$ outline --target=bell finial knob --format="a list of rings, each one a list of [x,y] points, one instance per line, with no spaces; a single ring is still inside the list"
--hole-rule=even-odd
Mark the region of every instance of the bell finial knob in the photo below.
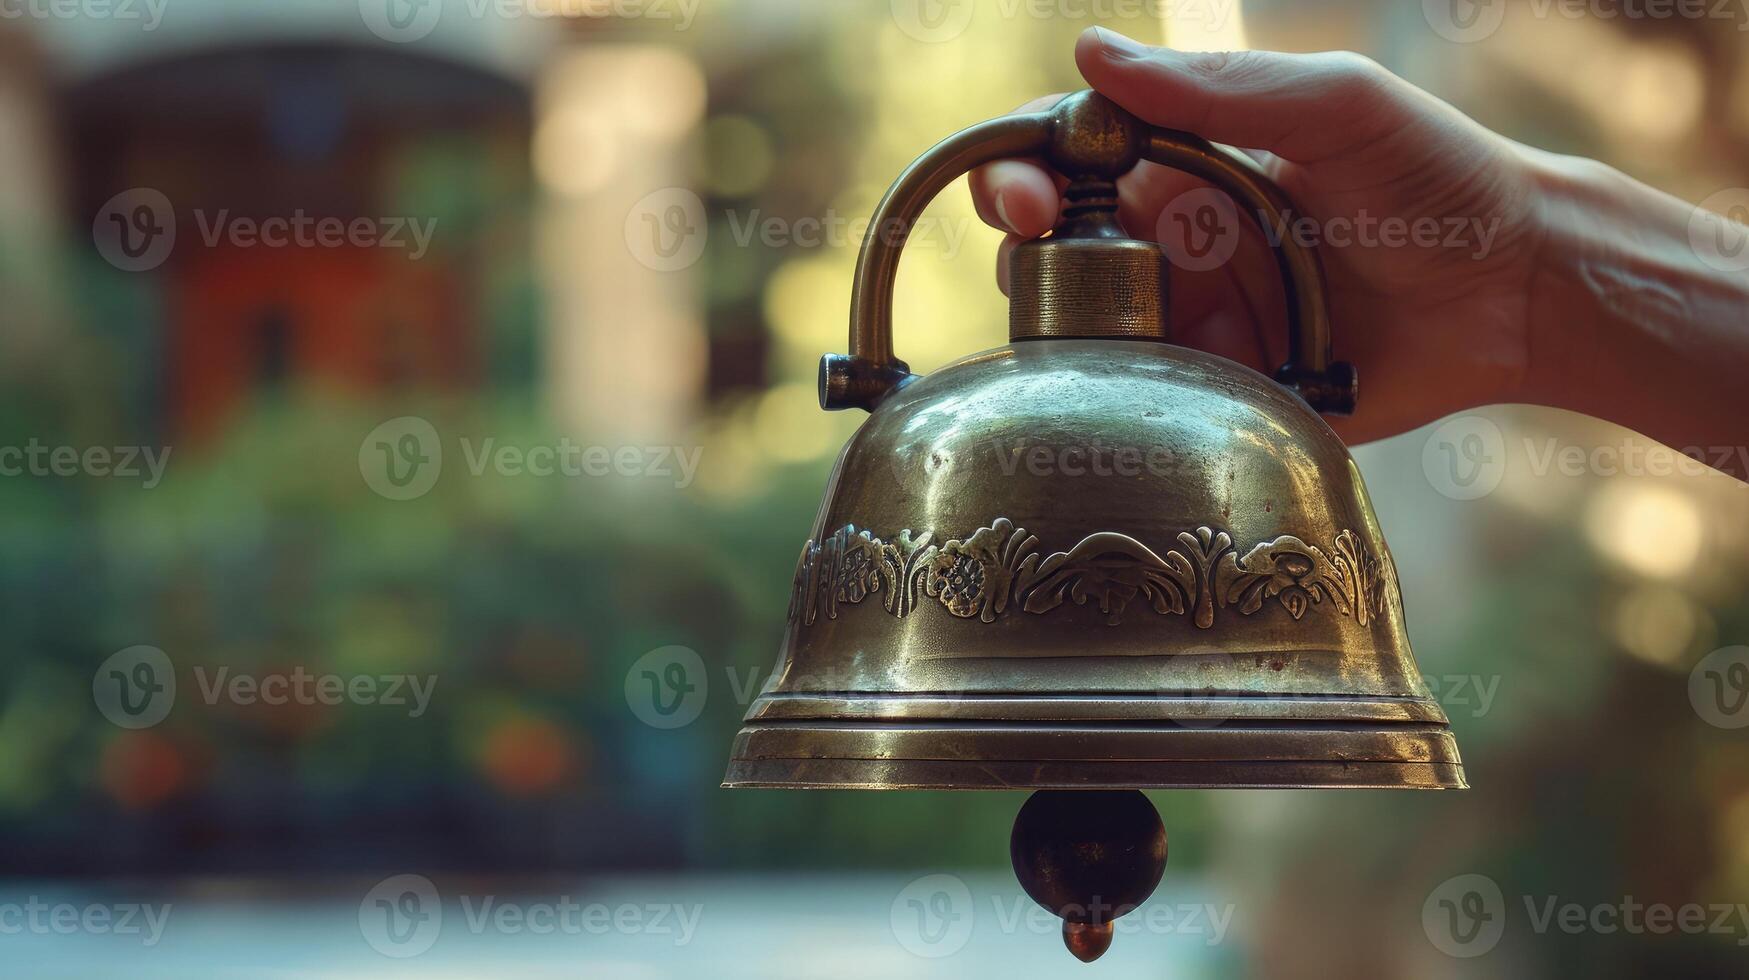
[[[1082,90],[1065,96],[1050,112],[1052,132],[1047,154],[1052,166],[1072,180],[1114,180],[1134,167],[1141,159],[1147,144],[1146,129],[1137,118],[1104,96],[1091,90]]]
[[[1035,792],[1017,814],[1010,842],[1011,861],[1023,890],[1043,907],[1064,919],[1063,941],[1073,955],[1086,963],[1098,958],[1111,946],[1114,920],[1136,908],[1150,896],[1162,878],[1167,859],[1167,841],[1164,826],[1151,803],[1140,791],[1048,791]]]

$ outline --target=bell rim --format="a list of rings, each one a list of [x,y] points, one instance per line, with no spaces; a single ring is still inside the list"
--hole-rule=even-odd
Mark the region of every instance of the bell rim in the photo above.
[[[1285,790],[1290,789],[1459,791],[1471,788],[1462,763],[1355,762],[1324,762],[1224,764],[1195,763],[1155,764],[1144,769],[1094,761],[1064,764],[1017,760],[986,762],[952,762],[929,760],[736,760],[727,768],[721,789],[837,790],[1005,791],[1133,789],[1140,790]]]
[[[745,725],[738,735],[723,785],[727,788],[1005,789],[1088,788],[1377,788],[1462,789],[1468,786],[1455,741],[1447,725],[1414,723],[1343,724],[1285,720],[1272,723],[1220,723],[1199,727],[1169,727],[1156,724],[1052,724],[850,721],[782,722]]]
[[[754,701],[743,720],[744,724],[811,722],[827,725],[837,722],[925,722],[1148,723],[1244,722],[1289,723],[1303,722],[1400,723],[1448,726],[1448,718],[1436,699],[1418,695],[1381,695],[1260,693],[1238,691],[1049,693],[1025,692],[836,692],[768,692]]]

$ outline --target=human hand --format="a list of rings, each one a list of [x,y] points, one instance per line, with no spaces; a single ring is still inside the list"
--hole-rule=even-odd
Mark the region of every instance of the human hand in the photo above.
[[[1147,46],[1093,27],[1077,42],[1076,63],[1091,86],[1148,123],[1254,151],[1259,163],[1300,209],[1292,216],[1316,244],[1328,278],[1334,357],[1355,364],[1362,391],[1354,416],[1330,421],[1351,444],[1386,437],[1480,404],[1524,400],[1529,361],[1529,306],[1541,236],[1534,153],[1492,132],[1363,57],[1346,53],[1300,55],[1265,52],[1194,54]],[[1230,259],[1213,269],[1172,268],[1169,307],[1172,342],[1224,355],[1270,375],[1285,359],[1285,317],[1274,259],[1252,216],[1230,210],[1244,230],[1223,227],[1216,234],[1241,236]],[[1016,243],[1047,232],[1056,222],[1063,179],[1036,161],[1001,161],[975,171],[971,184],[978,213],[1009,236],[1000,251],[998,277],[1006,290],[1007,257]],[[1119,180],[1120,219],[1132,236],[1170,243],[1180,224],[1173,215],[1211,200],[1207,184],[1178,172],[1145,161]],[[1021,107],[1032,112],[1055,103],[1052,96]]]

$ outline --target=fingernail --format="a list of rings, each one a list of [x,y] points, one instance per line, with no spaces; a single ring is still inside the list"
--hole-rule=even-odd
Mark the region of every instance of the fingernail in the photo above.
[[[1102,27],[1094,27],[1093,30],[1104,52],[1111,55],[1128,58],[1138,57],[1146,53],[1145,46],[1121,34]]]
[[[1002,191],[996,191],[994,198],[994,208],[1000,221],[1007,231],[1018,234],[1018,230],[1006,210],[1004,194]]]

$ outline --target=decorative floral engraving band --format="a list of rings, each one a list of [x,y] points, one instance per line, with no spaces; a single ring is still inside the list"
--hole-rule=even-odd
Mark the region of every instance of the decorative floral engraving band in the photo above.
[[[1037,538],[1002,517],[968,537],[934,545],[932,532],[914,538],[908,529],[888,541],[848,524],[821,542],[809,541],[803,549],[794,581],[790,618],[811,626],[821,614],[836,619],[839,605],[857,604],[878,592],[888,613],[902,618],[915,609],[920,596],[935,599],[953,616],[992,622],[1011,606],[1042,615],[1070,600],[1081,606],[1092,600],[1115,626],[1132,600],[1141,595],[1157,614],[1189,615],[1200,629],[1212,628],[1217,609],[1233,609],[1244,616],[1255,613],[1274,598],[1298,621],[1312,605],[1325,602],[1364,625],[1382,616],[1394,578],[1386,557],[1371,554],[1352,530],[1340,531],[1327,551],[1289,534],[1258,544],[1241,556],[1228,532],[1206,526],[1177,534],[1177,545],[1161,554],[1124,533],[1092,533],[1068,551],[1041,555]]]

